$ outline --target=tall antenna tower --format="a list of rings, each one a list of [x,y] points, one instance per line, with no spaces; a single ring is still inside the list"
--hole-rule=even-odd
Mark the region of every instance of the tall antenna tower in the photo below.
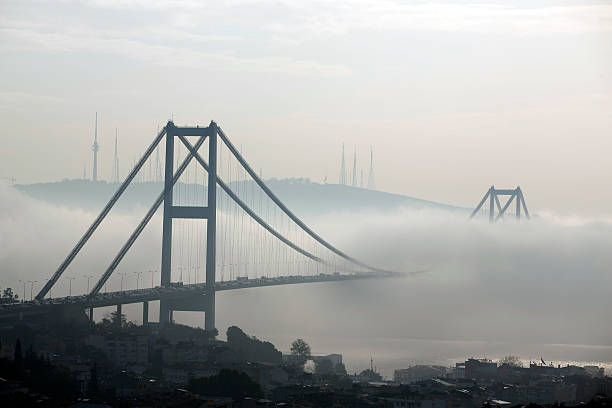
[[[352,177],[352,186],[355,187],[357,186],[357,160],[356,151],[356,147],[355,145],[354,152],[353,170]]]
[[[118,147],[118,142],[117,129],[116,127],[115,137],[114,156],[113,177],[113,181],[118,182],[119,182],[119,168]]]
[[[344,146],[344,142],[342,145],[342,157],[341,162],[340,177],[339,184],[344,185],[346,185],[346,174],[345,163]]]
[[[373,164],[373,150],[372,146],[370,146],[371,154],[370,166],[368,178],[368,183],[367,187],[370,189],[374,189],[375,187],[374,171]]]
[[[93,156],[93,166],[92,179],[93,181],[97,181],[97,153],[99,149],[98,141],[97,140],[97,130],[98,116],[96,111],[95,127],[94,140],[94,142],[92,146]]]

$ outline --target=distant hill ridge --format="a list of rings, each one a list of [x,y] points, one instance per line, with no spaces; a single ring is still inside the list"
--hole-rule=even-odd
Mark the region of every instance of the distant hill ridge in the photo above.
[[[466,211],[465,208],[374,190],[335,184],[319,184],[306,179],[269,179],[264,182],[297,215],[322,215],[335,212],[376,210],[387,211],[405,207],[419,209],[429,208],[450,211]],[[40,183],[24,185],[16,185],[15,188],[36,199],[66,207],[96,211],[102,208],[118,187],[118,183],[112,183],[78,179],[49,183]],[[128,212],[148,208],[163,189],[162,182],[133,182],[117,204],[117,210]],[[175,187],[175,203],[179,200],[185,201],[188,196],[193,200],[197,197],[202,201],[206,195],[206,186],[190,184],[178,183]],[[253,187],[251,181],[231,182],[232,189],[240,194],[260,191],[258,187]],[[252,201],[258,205],[259,197]]]

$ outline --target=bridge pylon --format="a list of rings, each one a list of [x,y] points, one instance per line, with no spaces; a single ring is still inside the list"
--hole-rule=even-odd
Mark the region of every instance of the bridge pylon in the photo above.
[[[471,214],[470,219],[474,217],[482,208],[485,207],[488,200],[488,206],[489,220],[492,224],[503,217],[514,200],[515,200],[515,217],[518,222],[521,218],[521,209],[528,220],[530,217],[521,188],[518,186],[514,189],[497,189],[492,185],[488,190],[480,202]],[[506,196],[508,197],[503,207],[501,205],[499,196]]]
[[[177,127],[171,122],[167,122],[166,131],[164,190],[164,200],[162,238],[161,278],[161,287],[171,286],[172,242],[172,225],[174,219],[205,219],[207,223],[206,258],[206,293],[202,300],[201,310],[205,311],[205,330],[215,332],[215,275],[216,247],[216,217],[217,153],[217,126],[215,122],[211,122],[207,128]],[[207,206],[177,206],[173,204],[173,188],[176,177],[174,169],[174,142],[176,137],[184,139],[189,136],[199,136],[209,140],[208,175]],[[165,299],[161,299],[159,320],[162,325],[172,321],[173,304]]]

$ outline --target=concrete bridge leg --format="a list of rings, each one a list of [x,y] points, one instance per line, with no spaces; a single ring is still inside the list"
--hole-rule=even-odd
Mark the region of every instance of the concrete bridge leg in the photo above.
[[[162,251],[160,283],[161,287],[170,286],[171,276],[172,227],[173,223],[172,215],[173,197],[174,158],[174,144],[175,130],[174,126],[169,123],[166,128],[165,145],[164,187],[164,202],[162,232]],[[170,310],[169,305],[167,300],[162,298],[160,301],[160,308],[159,321],[161,325],[171,322]]]
[[[143,314],[142,319],[143,323],[142,324],[143,326],[148,325],[148,317],[149,307],[149,303],[148,301],[144,301],[143,304]]]
[[[170,310],[168,302],[162,299],[160,301],[159,324],[165,324],[170,322],[171,320],[171,310]]]
[[[94,309],[95,308],[91,307],[89,309],[89,319],[92,323],[94,320],[93,315]]]
[[[209,213],[207,221],[206,262],[206,285],[205,330],[211,333],[215,331],[215,291],[216,269],[216,214],[217,210],[216,205],[217,200],[216,196],[217,176],[217,124],[212,121],[210,125],[211,131],[209,138],[209,161],[207,198],[207,202]]]

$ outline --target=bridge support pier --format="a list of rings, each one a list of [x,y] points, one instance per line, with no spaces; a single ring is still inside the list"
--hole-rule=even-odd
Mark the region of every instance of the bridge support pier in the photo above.
[[[95,308],[91,307],[89,309],[89,319],[92,323],[94,320],[93,315],[94,309]]]
[[[149,302],[148,301],[144,301],[143,304],[142,326],[148,325],[149,304]]]
[[[160,324],[165,324],[170,322],[171,321],[170,314],[170,310],[169,305],[167,301],[163,299],[160,299],[159,321]]]

